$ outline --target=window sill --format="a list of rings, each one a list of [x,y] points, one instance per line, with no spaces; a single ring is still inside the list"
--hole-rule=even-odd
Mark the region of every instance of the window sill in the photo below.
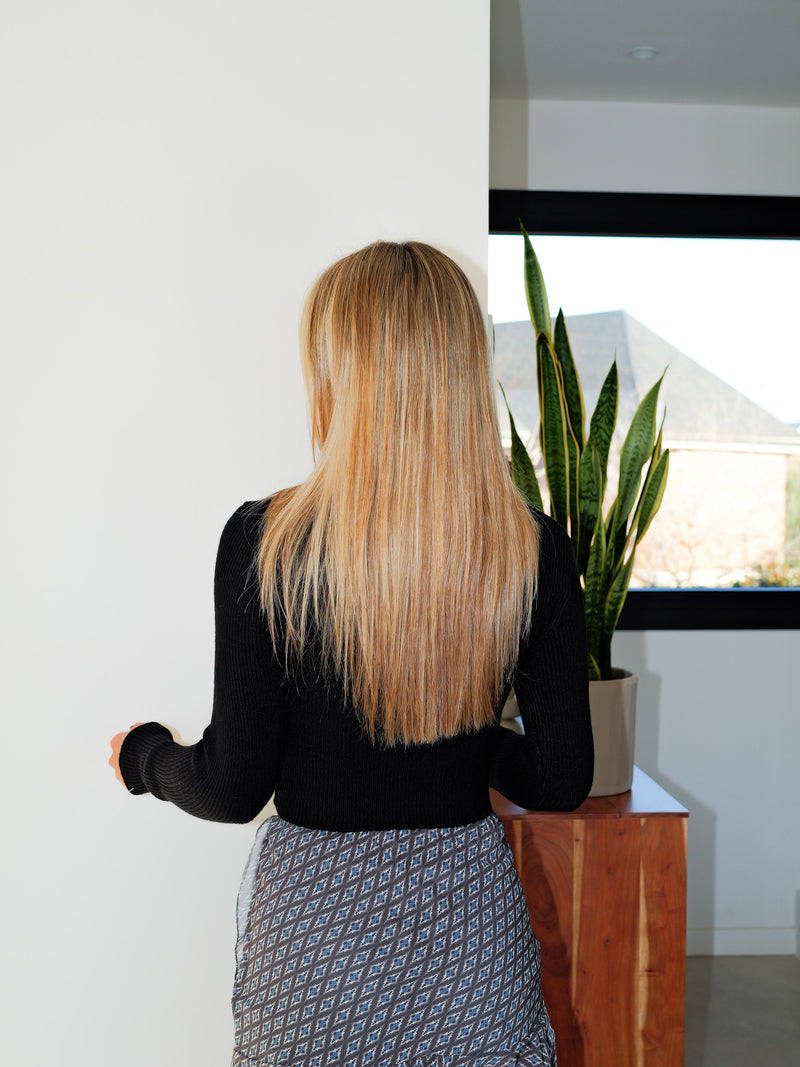
[[[681,589],[635,589],[629,591],[617,628],[619,630],[776,630],[800,628],[800,588]]]

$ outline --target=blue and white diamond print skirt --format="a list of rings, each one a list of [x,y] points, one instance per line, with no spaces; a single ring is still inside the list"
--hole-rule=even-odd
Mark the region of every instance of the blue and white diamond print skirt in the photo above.
[[[305,829],[273,816],[260,827],[243,880],[238,909],[237,968],[232,1002],[235,1022],[234,1067],[556,1067],[555,1040],[541,996],[539,947],[531,929],[526,905],[500,819],[492,815],[476,823],[456,828],[344,832]]]

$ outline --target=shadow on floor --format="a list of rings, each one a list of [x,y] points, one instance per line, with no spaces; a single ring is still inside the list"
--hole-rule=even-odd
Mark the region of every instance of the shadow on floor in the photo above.
[[[686,1016],[685,1067],[800,1067],[800,959],[794,956],[724,957],[688,957],[686,971]]]

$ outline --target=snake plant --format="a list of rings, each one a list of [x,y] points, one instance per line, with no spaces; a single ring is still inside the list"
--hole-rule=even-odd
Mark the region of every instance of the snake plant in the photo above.
[[[525,283],[528,306],[535,333],[537,381],[540,418],[539,439],[552,516],[568,530],[583,588],[587,628],[590,678],[603,680],[611,678],[611,642],[628,590],[636,550],[660,506],[667,481],[670,450],[662,448],[663,421],[656,434],[657,406],[662,378],[646,393],[635,413],[620,450],[617,494],[603,515],[608,477],[608,459],[618,411],[618,373],[615,359],[600,390],[586,436],[583,394],[561,309],[552,325],[543,276],[529,237],[523,225]],[[543,511],[543,500],[531,458],[517,431],[510,409],[512,478],[530,504]]]

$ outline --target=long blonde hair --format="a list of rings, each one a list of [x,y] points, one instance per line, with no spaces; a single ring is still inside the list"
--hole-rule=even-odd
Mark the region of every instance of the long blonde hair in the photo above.
[[[307,297],[301,321],[300,344],[317,462],[305,483],[274,495],[266,509],[258,562],[262,605],[274,640],[280,632],[289,664],[298,663],[313,640],[326,668],[338,678],[370,736],[390,744],[424,743],[490,724],[530,618],[536,583],[538,539],[536,522],[512,484],[501,446],[487,333],[475,295],[463,271],[447,255],[425,244],[378,242],[336,262],[321,275]]]

